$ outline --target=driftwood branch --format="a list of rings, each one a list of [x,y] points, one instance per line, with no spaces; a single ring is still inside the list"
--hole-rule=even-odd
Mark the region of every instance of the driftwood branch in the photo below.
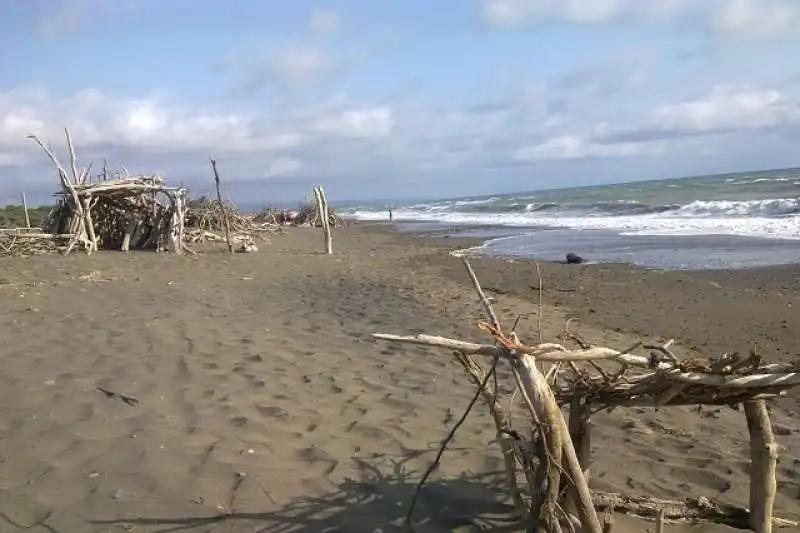
[[[690,498],[683,500],[672,500],[656,498],[649,496],[630,496],[617,493],[598,491],[593,491],[592,498],[596,509],[609,509],[618,512],[655,521],[661,513],[666,521],[693,523],[710,522],[722,524],[741,529],[751,529],[751,513],[745,508],[716,502],[704,497]],[[800,523],[790,520],[779,518],[772,518],[772,527],[780,528],[799,527]]]
[[[332,246],[332,240],[330,218],[327,200],[322,186],[318,186],[314,188],[314,194],[316,199],[318,212],[321,219],[321,223],[323,232],[326,253],[330,255],[333,253]]]
[[[743,403],[750,437],[751,471],[750,488],[750,508],[752,513],[750,526],[755,533],[771,533],[773,521],[773,508],[777,488],[776,475],[776,467],[779,448],[775,441],[766,405],[763,399]]]
[[[214,158],[210,159],[214,176],[217,200],[222,213],[226,243],[229,253],[233,254],[233,247],[231,239],[230,222],[227,211],[225,209],[222,198],[220,189],[221,185],[216,163]]]
[[[24,212],[24,216],[25,220],[26,228],[31,228],[31,224],[30,220],[28,207],[27,200],[25,192],[22,192],[21,195],[22,204]]]
[[[502,354],[510,361],[521,392],[528,406],[533,420],[540,428],[545,440],[545,449],[547,453],[545,464],[546,493],[541,509],[532,509],[529,527],[537,527],[533,524],[540,518],[544,518],[544,526],[552,530],[561,529],[555,515],[560,482],[560,470],[562,451],[566,461],[570,480],[577,497],[576,509],[585,533],[601,533],[600,522],[591,501],[590,491],[569,436],[568,428],[550,387],[539,369],[533,356],[529,354],[519,353],[504,346],[507,350]],[[499,321],[474,272],[466,257],[461,258],[494,330],[501,334]],[[511,338],[519,344],[514,332]]]

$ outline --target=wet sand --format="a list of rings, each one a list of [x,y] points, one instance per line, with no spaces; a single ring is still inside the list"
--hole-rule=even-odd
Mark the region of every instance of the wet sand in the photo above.
[[[3,259],[0,274],[0,473],[0,531],[191,531],[238,532],[405,531],[401,523],[417,481],[474,391],[448,354],[416,347],[379,344],[369,337],[372,332],[407,334],[422,332],[482,340],[474,325],[481,312],[460,262],[446,253],[467,241],[425,239],[358,224],[334,235],[335,256],[322,255],[319,233],[293,228],[256,253],[228,257],[221,248],[185,258],[143,253]],[[474,263],[484,286],[494,289],[497,310],[505,324],[525,313],[521,334],[531,340],[541,320],[544,338],[557,337],[567,317],[579,318],[579,332],[592,343],[626,347],[635,336],[674,337],[690,349],[709,353],[746,347],[755,338],[766,359],[781,360],[797,356],[798,313],[798,275],[795,269],[720,274],[654,273],[616,265],[583,267],[543,264],[544,302],[540,319],[533,263],[480,259]],[[747,434],[742,415],[726,408],[652,410],[620,409],[594,418],[592,485],[599,489],[667,497],[706,496],[741,505],[747,503]],[[510,507],[498,495],[502,458],[488,443],[494,435],[491,419],[479,408],[471,414],[424,493],[416,515],[427,522],[419,532],[509,530],[503,519]],[[778,511],[792,517],[800,513],[800,437],[796,396],[781,401],[774,413],[779,442],[786,448],[779,466]],[[637,533],[653,526],[620,516],[615,531]],[[724,526],[670,526],[668,531],[731,531]]]

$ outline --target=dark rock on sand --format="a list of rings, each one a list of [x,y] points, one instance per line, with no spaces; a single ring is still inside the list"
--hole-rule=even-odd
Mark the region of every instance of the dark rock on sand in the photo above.
[[[566,264],[581,264],[585,262],[584,258],[581,257],[574,253],[568,253],[566,256]]]

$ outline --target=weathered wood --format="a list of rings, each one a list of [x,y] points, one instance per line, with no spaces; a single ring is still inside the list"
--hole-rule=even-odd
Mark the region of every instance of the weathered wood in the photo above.
[[[130,244],[133,237],[135,233],[141,222],[138,218],[131,220],[128,225],[121,246],[121,251],[126,252],[130,250]]]
[[[92,195],[82,196],[83,208],[83,212],[85,219],[86,236],[87,236],[89,242],[87,252],[90,253],[97,250],[98,246],[93,219],[91,213]]]
[[[660,509],[657,517],[655,533],[664,533],[665,523],[665,513],[663,509]]]
[[[26,228],[31,228],[31,224],[29,214],[28,206],[25,192],[21,192],[21,198],[24,212],[24,216],[26,225]]]
[[[609,514],[603,523],[603,526],[602,533],[612,533],[613,529],[613,515]]]
[[[539,513],[539,517],[530,515],[529,520],[534,521],[539,518],[543,520],[532,527],[548,529],[553,528],[557,522],[555,518],[560,486],[562,454],[564,450],[565,440],[569,439],[567,431],[559,425],[560,410],[544,377],[538,369],[533,358],[525,354],[520,354],[510,360],[522,397],[529,409],[534,425],[540,429],[545,448],[540,468],[544,469],[540,478],[545,484],[543,492],[540,487],[531,487],[536,491],[531,508],[532,513]],[[578,515],[582,522],[587,520],[583,509],[578,509]],[[599,527],[591,533],[601,533]],[[590,507],[590,511],[594,514],[594,509]]]
[[[750,527],[756,533],[772,533],[773,509],[777,487],[776,478],[776,467],[778,455],[778,446],[775,441],[766,405],[763,400],[744,402],[744,408],[750,439],[750,455],[751,459],[750,482],[750,500],[751,520]]]
[[[220,180],[215,159],[210,159],[214,175],[217,200],[222,211],[223,223],[227,247],[230,254],[234,254],[230,231],[230,222],[229,217],[222,200],[220,188]]]
[[[659,514],[663,512],[665,520],[676,522],[708,522],[724,524],[741,529],[749,529],[751,522],[751,514],[748,510],[741,507],[716,502],[704,497],[690,498],[683,500],[670,500],[645,496],[632,496],[600,491],[592,491],[592,499],[597,509],[607,509],[651,520],[656,520]],[[772,527],[785,528],[798,527],[799,523],[795,521],[772,517]]]
[[[573,445],[585,479],[588,484],[589,478],[590,459],[591,451],[591,419],[590,421],[591,407],[585,394],[576,394],[573,398],[570,404],[569,417],[568,423],[569,435]],[[567,512],[574,513],[576,508],[575,494],[571,490],[567,495],[565,508]],[[566,482],[562,477],[562,483]]]
[[[330,218],[327,201],[323,190],[321,186],[314,187],[315,198],[317,203],[317,208],[321,222],[323,233],[326,253],[330,255],[333,253],[332,246],[332,239],[330,223]]]
[[[124,250],[152,245],[158,250],[162,250],[173,241],[172,235],[182,236],[183,209],[180,203],[186,192],[181,188],[165,187],[162,177],[155,175],[130,177],[125,170],[125,175],[119,174],[119,179],[109,179],[108,170],[104,168],[102,181],[91,181],[91,163],[79,171],[74,147],[70,133],[65,129],[66,139],[70,162],[68,172],[55,155],[54,150],[34,135],[29,135],[49,157],[58,171],[61,187],[59,203],[42,224],[42,233],[73,235],[61,251],[67,256],[77,244],[89,254],[104,246],[118,245]],[[181,253],[183,244],[171,247],[175,253]],[[26,242],[25,246],[32,250],[43,249]],[[140,222],[135,228],[131,222],[137,218]],[[50,246],[48,250],[53,251],[56,247]],[[13,254],[14,250],[3,250]]]

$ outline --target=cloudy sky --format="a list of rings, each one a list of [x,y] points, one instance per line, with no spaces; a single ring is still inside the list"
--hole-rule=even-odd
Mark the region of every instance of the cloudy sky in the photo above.
[[[304,195],[314,183],[323,183],[331,197],[341,199],[443,197],[800,165],[800,0],[317,0],[0,0],[0,201],[14,200],[22,189],[35,196],[48,192],[57,184],[45,158],[25,136],[33,132],[63,151],[63,127],[70,128],[82,162],[123,164],[131,171],[157,171],[202,193],[210,189],[209,155],[215,157],[233,198],[289,200]]]

